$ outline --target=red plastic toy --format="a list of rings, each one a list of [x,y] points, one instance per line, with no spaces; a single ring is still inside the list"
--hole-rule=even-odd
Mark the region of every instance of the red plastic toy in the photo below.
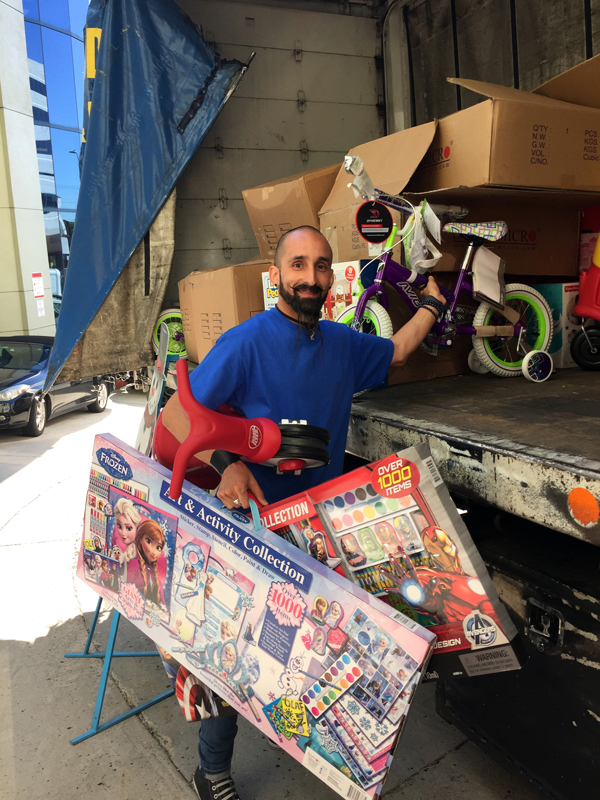
[[[573,360],[583,369],[593,371],[600,369],[600,329],[596,327],[584,327],[585,318],[590,318],[600,322],[600,237],[596,244],[590,268],[582,272],[580,276],[579,299],[573,310],[573,314],[582,318],[581,330],[574,337],[570,347]]]
[[[281,444],[281,432],[279,426],[271,420],[264,418],[246,419],[242,417],[224,415],[210,410],[200,404],[194,397],[190,386],[187,361],[179,360],[177,364],[177,374],[178,388],[181,406],[190,420],[190,434],[180,445],[175,456],[172,470],[173,476],[169,490],[169,496],[173,499],[179,499],[188,462],[199,452],[215,448],[224,449],[238,454],[255,463],[268,461],[278,452]]]

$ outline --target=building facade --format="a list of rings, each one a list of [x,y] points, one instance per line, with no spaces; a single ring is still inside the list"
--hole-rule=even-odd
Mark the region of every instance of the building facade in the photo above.
[[[59,302],[67,272],[79,186],[79,155],[83,117],[84,56],[83,31],[88,0],[23,0],[23,6],[29,78],[48,259],[51,274],[55,311],[59,310]]]
[[[0,0],[0,335],[38,334],[53,335],[55,328],[55,312],[60,306],[60,297],[66,275],[79,186],[79,162],[83,109],[84,51],[82,36],[88,0]]]

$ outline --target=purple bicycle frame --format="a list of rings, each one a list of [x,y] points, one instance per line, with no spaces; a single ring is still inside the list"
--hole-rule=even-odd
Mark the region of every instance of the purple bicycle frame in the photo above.
[[[359,298],[352,326],[358,329],[369,300],[376,297],[384,308],[388,310],[388,300],[383,285],[385,279],[403,298],[409,308],[416,312],[420,300],[413,287],[421,290],[428,284],[428,277],[399,264],[392,259],[390,250],[381,257],[374,283],[365,290]],[[478,245],[471,241],[467,250],[452,293],[442,287],[438,287],[448,302],[445,315],[450,319],[442,319],[434,324],[430,341],[444,347],[452,347],[454,333],[461,335],[476,335],[476,329],[472,326],[455,326],[453,320],[460,294],[464,291],[473,297],[473,285],[468,279],[468,270],[474,251]],[[522,326],[518,321],[515,325],[515,332],[517,335]]]

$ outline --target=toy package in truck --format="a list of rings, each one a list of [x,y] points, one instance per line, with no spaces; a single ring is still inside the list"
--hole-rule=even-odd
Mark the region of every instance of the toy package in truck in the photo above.
[[[261,508],[261,518],[271,530],[279,531],[277,519],[293,518],[293,509],[305,506],[314,510],[308,516],[312,529],[319,527],[349,580],[435,633],[437,640],[426,678],[470,676],[521,668],[522,658],[517,632],[498,596],[483,562],[449,494],[426,444],[420,444],[320,485],[280,503]]]
[[[289,517],[278,517],[310,552],[314,537],[320,534],[327,556],[315,545],[312,556],[236,511],[228,511],[220,501],[186,482],[179,500],[169,498],[170,471],[110,435],[96,436],[77,575],[157,644],[187,721],[238,712],[342,796],[364,800],[380,793],[413,696],[433,648],[436,636],[329,568],[339,560],[313,506],[294,510],[314,521],[313,536]]]

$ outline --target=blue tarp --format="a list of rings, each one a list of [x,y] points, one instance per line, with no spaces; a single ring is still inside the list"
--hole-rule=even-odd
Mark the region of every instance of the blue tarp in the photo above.
[[[191,157],[210,128],[242,73],[242,63],[222,60],[205,42],[196,27],[171,0],[91,0],[86,23],[86,54],[87,64],[84,142],[82,146],[81,185],[66,282],[46,386],[51,385],[99,309]]]

